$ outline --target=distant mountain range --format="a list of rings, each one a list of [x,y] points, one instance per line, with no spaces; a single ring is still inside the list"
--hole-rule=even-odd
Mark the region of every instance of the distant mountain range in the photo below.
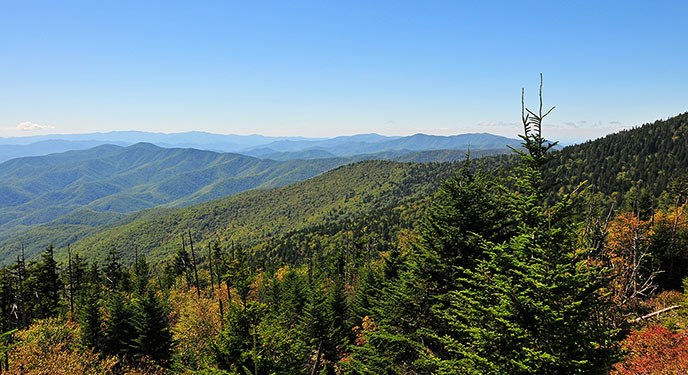
[[[18,158],[0,164],[0,235],[37,225],[56,221],[66,224],[96,221],[98,225],[106,224],[126,214],[157,206],[179,206],[206,201],[254,188],[266,188],[284,185],[312,177],[332,168],[347,163],[346,159],[324,159],[304,161],[283,161],[265,160],[237,154],[215,152],[192,149],[167,149],[143,142],[128,147],[104,145],[89,149],[35,157]]]
[[[384,136],[376,134],[364,134],[323,139],[298,137],[269,137],[257,135],[223,135],[200,132],[172,133],[171,134],[130,131],[119,132],[39,136],[8,138],[0,138],[0,162],[24,156],[40,156],[58,152],[86,149],[105,144],[112,144],[126,146],[142,142],[150,143],[165,148],[192,148],[209,151],[238,153],[265,159],[283,160],[306,159],[320,159],[336,157],[349,157],[358,155],[388,152],[408,152],[446,150],[490,150],[504,149],[508,146],[516,147],[520,145],[520,140],[503,137],[485,133],[448,136],[438,136],[419,134],[403,137]]]
[[[44,139],[49,136],[22,138],[0,139],[0,143],[13,141],[11,145],[0,145],[0,157],[9,159],[0,164],[0,253],[24,243],[29,254],[39,251],[49,243],[62,244],[71,243],[99,228],[122,222],[131,214],[154,207],[178,207],[209,201],[252,189],[277,187],[308,179],[336,167],[363,160],[386,160],[410,162],[454,161],[463,159],[469,147],[474,157],[503,153],[520,144],[518,140],[486,134],[469,134],[446,137],[422,135],[392,137],[370,134],[324,139],[289,138],[272,138],[260,136],[227,136],[204,133],[162,134],[135,132],[114,132],[63,136],[67,139]],[[241,150],[241,153],[212,151],[205,148]],[[140,138],[159,143],[129,143]],[[193,145],[199,148],[180,147],[168,148],[172,145]],[[18,156],[31,153],[45,155],[22,157]]]

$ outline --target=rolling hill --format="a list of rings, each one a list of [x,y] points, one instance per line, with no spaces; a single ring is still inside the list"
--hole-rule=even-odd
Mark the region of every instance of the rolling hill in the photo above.
[[[23,239],[21,234],[37,225],[49,223],[54,224],[48,231],[55,232],[59,226],[77,226],[68,237],[87,232],[91,227],[109,224],[130,213],[158,206],[182,206],[210,200],[250,189],[275,187],[303,180],[345,163],[346,159],[322,159],[310,161],[278,161],[258,159],[237,154],[221,153],[191,149],[166,149],[142,143],[126,147],[105,145],[91,149],[44,156],[14,159],[0,164],[0,233],[5,240],[16,242]],[[29,245],[28,239],[24,239],[29,252],[36,250]]]
[[[425,164],[382,161],[364,161],[340,167],[308,180],[284,187],[266,190],[253,190],[225,198],[184,208],[144,211],[122,225],[114,226],[76,242],[72,247],[73,251],[101,260],[114,245],[130,260],[135,250],[156,260],[164,259],[173,253],[180,245],[180,236],[191,229],[197,239],[220,239],[246,245],[252,245],[296,231],[365,216],[374,211],[395,207],[400,208],[405,204],[432,194],[442,182],[456,170],[457,163],[433,163]]]

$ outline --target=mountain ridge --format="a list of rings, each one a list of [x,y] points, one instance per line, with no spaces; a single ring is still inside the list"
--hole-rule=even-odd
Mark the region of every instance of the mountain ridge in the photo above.
[[[124,146],[140,143],[151,143],[164,148],[193,148],[219,152],[229,152],[264,158],[270,154],[281,153],[281,160],[300,158],[302,154],[312,151],[322,151],[320,158],[328,158],[330,153],[335,156],[349,156],[382,152],[407,150],[412,151],[446,149],[466,149],[469,145],[474,149],[493,149],[519,145],[520,140],[483,133],[472,133],[449,136],[428,135],[419,133],[409,136],[386,136],[374,133],[328,138],[282,137],[271,137],[259,135],[228,135],[199,132],[171,133],[153,133],[133,131],[119,131],[117,132],[34,136],[7,138],[0,138],[0,162],[24,156],[41,156],[56,152],[62,152],[72,150],[81,150],[103,144],[113,144]],[[289,152],[297,153],[290,156]]]

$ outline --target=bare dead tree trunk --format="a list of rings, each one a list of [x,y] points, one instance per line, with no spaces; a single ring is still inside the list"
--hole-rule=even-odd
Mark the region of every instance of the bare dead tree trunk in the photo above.
[[[680,305],[676,305],[665,308],[659,310],[645,315],[632,320],[633,323],[637,323],[642,321],[653,317],[672,310],[677,309],[683,307]]]
[[[194,253],[193,242],[190,228],[188,231],[189,239],[190,249],[192,260],[192,264],[194,273],[195,283],[198,298],[200,299],[201,295],[200,296],[200,291],[198,275],[196,262],[195,251]]]

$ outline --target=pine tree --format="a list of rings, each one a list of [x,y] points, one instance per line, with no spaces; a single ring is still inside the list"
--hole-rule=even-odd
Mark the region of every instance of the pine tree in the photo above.
[[[134,283],[134,292],[139,295],[144,295],[147,289],[150,276],[150,268],[146,260],[145,256],[138,256],[134,265],[133,275]]]
[[[108,254],[103,272],[104,272],[105,283],[107,288],[113,291],[128,291],[130,288],[130,281],[127,274],[123,269],[120,252],[114,248],[111,248]]]
[[[110,293],[107,303],[108,318],[105,325],[103,348],[105,353],[113,355],[127,356],[131,353],[134,339],[136,338],[136,332],[133,323],[133,314],[128,302],[122,292],[115,291]]]
[[[36,288],[36,292],[38,296],[38,304],[37,308],[39,318],[53,317],[57,315],[59,306],[59,293],[62,287],[62,284],[59,278],[57,264],[53,257],[54,253],[54,248],[51,244],[41,255],[41,261],[34,266],[33,273],[35,274],[37,283]]]
[[[148,292],[138,298],[135,302],[132,322],[136,332],[136,336],[132,343],[132,348],[135,354],[149,357],[162,366],[168,366],[170,362],[172,350],[172,335],[170,331],[166,308],[157,298],[152,290],[148,290]]]
[[[482,172],[474,172],[469,158],[458,173],[443,184],[431,203],[430,207],[419,228],[419,236],[411,241],[411,248],[402,254],[400,247],[393,247],[384,261],[382,269],[384,277],[379,296],[374,301],[369,317],[378,326],[376,331],[367,333],[366,343],[353,349],[351,370],[355,373],[405,373],[412,372],[425,373],[434,371],[432,361],[424,361],[424,353],[431,352],[446,356],[444,347],[438,339],[447,332],[446,324],[439,313],[448,307],[447,294],[456,288],[460,265],[473,265],[483,256],[481,245],[483,237],[498,241],[513,231],[513,220],[499,201],[504,193],[502,188],[488,179]]]
[[[578,236],[581,220],[576,202],[578,190],[562,196],[552,205],[546,203],[547,182],[543,178],[543,172],[550,158],[548,151],[555,145],[542,138],[542,121],[552,110],[543,113],[542,103],[537,114],[523,107],[523,148],[515,150],[522,160],[513,173],[513,180],[501,183],[467,167],[442,187],[421,225],[419,240],[415,241],[397,280],[385,284],[369,330],[363,334],[362,345],[353,348],[349,369],[353,373],[521,374],[544,373],[589,373],[606,371],[614,353],[614,331],[607,328],[601,318],[608,310],[607,301],[599,297],[606,281],[604,271]]]
[[[80,307],[78,313],[81,341],[84,346],[100,351],[103,350],[103,335],[102,322],[100,310],[100,300],[97,287],[92,287],[85,291],[80,299]]]
[[[19,324],[18,320],[15,316],[16,310],[17,308],[15,304],[16,298],[16,283],[15,276],[10,268],[2,268],[0,271],[0,332],[4,332],[8,331],[12,328],[16,328]]]

